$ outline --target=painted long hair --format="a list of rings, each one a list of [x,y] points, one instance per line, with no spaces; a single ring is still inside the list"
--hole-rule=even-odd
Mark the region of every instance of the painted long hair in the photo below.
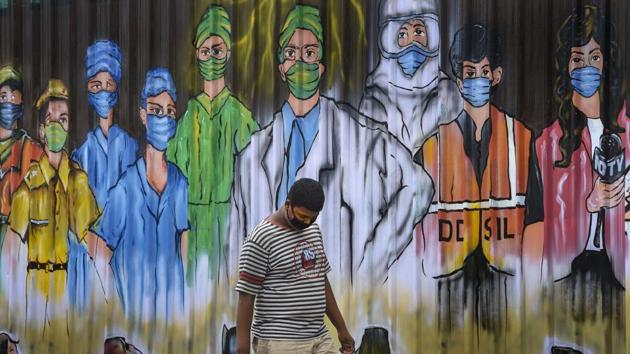
[[[586,115],[574,107],[572,101],[573,89],[568,68],[572,47],[585,46],[592,38],[600,45],[604,60],[601,85],[599,89],[600,99],[600,116],[606,132],[615,133],[620,133],[625,130],[617,124],[617,116],[622,107],[625,95],[623,76],[617,65],[618,48],[615,38],[614,27],[603,15],[598,6],[587,5],[576,8],[563,24],[558,32],[557,39],[557,47],[555,59],[556,78],[555,85],[555,99],[558,106],[558,118],[563,134],[559,142],[562,155],[562,159],[554,163],[556,167],[567,167],[570,163],[573,152],[577,149],[581,141],[581,136],[586,124]]]

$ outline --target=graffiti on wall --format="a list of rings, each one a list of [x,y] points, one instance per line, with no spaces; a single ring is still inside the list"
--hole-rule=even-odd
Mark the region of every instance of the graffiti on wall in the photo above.
[[[502,353],[620,353],[626,351],[625,291],[630,215],[630,119],[626,109],[624,35],[617,32],[607,3],[575,4],[562,13],[546,41],[553,79],[546,95],[549,117],[532,117],[508,103],[523,77],[517,73],[510,32],[487,18],[471,21],[443,16],[449,6],[433,0],[295,4],[289,1],[196,3],[188,11],[190,39],[168,50],[186,54],[190,65],[182,69],[159,61],[139,68],[126,39],[95,35],[87,45],[79,47],[74,76],[52,75],[33,87],[32,70],[15,58],[0,66],[0,246],[0,352],[27,352],[234,353],[238,264],[243,242],[258,224],[284,204],[291,185],[302,177],[321,182],[326,198],[317,220],[331,271],[328,276],[360,353]],[[21,9],[71,8],[73,1],[56,4],[41,2],[25,5]],[[277,28],[256,34],[262,15],[272,16]],[[75,115],[78,106],[87,107],[90,130],[74,132],[87,118]],[[360,82],[342,71],[349,64],[361,70]],[[350,12],[348,29],[341,26],[340,8]],[[247,61],[245,57],[261,46],[263,59]],[[363,47],[374,49],[367,59],[354,54]],[[252,7],[251,22],[242,22],[244,11]],[[195,85],[181,85],[194,70]]]

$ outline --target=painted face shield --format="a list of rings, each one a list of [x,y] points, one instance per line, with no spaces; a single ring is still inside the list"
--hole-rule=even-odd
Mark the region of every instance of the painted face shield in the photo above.
[[[439,53],[439,24],[437,16],[433,14],[414,14],[405,16],[388,18],[382,23],[379,41],[379,48],[383,57],[389,59],[396,59],[398,64],[405,75],[412,77],[418,71],[427,60],[438,57]]]

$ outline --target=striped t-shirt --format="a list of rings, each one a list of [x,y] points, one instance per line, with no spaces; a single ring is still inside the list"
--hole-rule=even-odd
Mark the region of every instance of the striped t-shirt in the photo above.
[[[324,317],[326,309],[325,288],[325,276],[331,269],[324,251],[320,227],[316,223],[303,230],[290,230],[272,224],[266,220],[254,229],[245,242],[240,256],[239,269],[239,280],[235,290],[256,296],[252,329],[253,336],[260,339],[283,340],[295,340],[316,338],[325,335],[327,330],[324,324]]]

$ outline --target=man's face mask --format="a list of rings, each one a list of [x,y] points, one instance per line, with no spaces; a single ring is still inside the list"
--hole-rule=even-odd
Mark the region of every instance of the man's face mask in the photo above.
[[[54,121],[45,126],[45,133],[46,141],[48,148],[51,152],[60,152],[63,148],[67,139],[67,131],[63,127],[61,123]]]
[[[220,59],[214,57],[210,57],[209,59],[204,61],[198,60],[199,69],[202,76],[206,81],[212,81],[220,78],[224,76],[225,68],[227,60],[227,57]]]
[[[437,21],[429,16],[425,16],[418,13],[414,19],[407,16],[403,18],[389,18],[381,26],[379,45],[380,52],[383,57],[389,59],[395,59],[402,72],[407,78],[411,78],[418,73],[429,58],[437,57],[439,53],[438,42],[438,38],[434,38],[430,43],[429,34],[438,29]]]
[[[160,116],[149,114],[147,117],[147,142],[159,151],[165,151],[168,145],[168,141],[175,135],[177,127],[176,120],[168,116]]]
[[[108,117],[109,113],[114,107],[118,100],[118,91],[114,91],[112,92],[103,90],[95,93],[91,92],[88,93],[88,100],[90,105],[96,112],[99,117],[105,119]]]
[[[286,75],[289,91],[297,98],[302,100],[310,98],[316,93],[319,88],[320,77],[319,66],[317,63],[307,63],[298,60],[287,70]]]
[[[426,61],[427,57],[433,55],[433,54],[427,51],[421,47],[415,44],[406,48],[401,52],[399,54],[397,58],[398,63],[403,71],[404,74],[408,76],[413,76],[420,66]]]
[[[481,107],[485,105],[490,100],[491,82],[489,78],[483,77],[476,77],[478,78],[464,79],[463,81],[462,94],[465,100],[469,102],[472,106],[477,107]]]
[[[601,73],[599,69],[593,66],[587,66],[575,69],[570,73],[571,79],[571,83],[574,88],[581,96],[586,97],[590,97],[594,95],[597,91],[600,85],[601,81]]]
[[[303,230],[309,227],[311,224],[306,223],[296,217],[295,211],[293,206],[287,206],[287,215],[288,221],[291,225],[291,226],[297,230]],[[288,212],[290,209],[292,216],[289,217],[289,213]]]
[[[13,123],[21,118],[23,113],[23,104],[16,104],[9,102],[4,102],[0,104],[0,126],[4,129],[8,130],[12,129]]]

